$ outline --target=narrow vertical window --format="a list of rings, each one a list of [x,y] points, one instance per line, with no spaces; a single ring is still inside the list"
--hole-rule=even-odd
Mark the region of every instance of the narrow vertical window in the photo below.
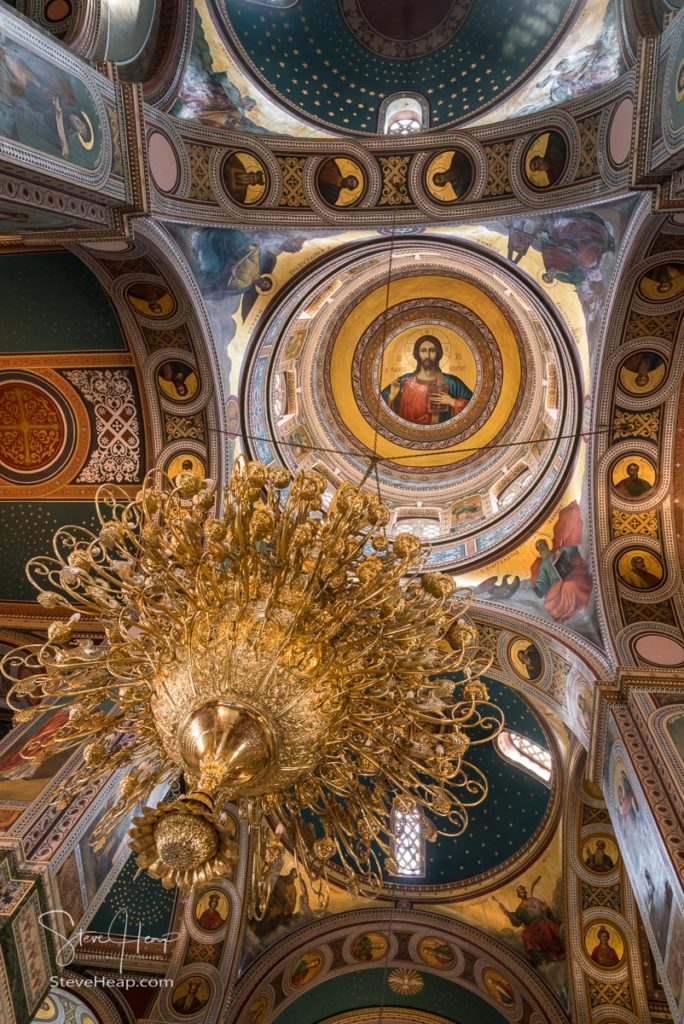
[[[397,876],[407,876],[418,877],[425,874],[425,849],[424,822],[422,812],[415,806],[406,808],[395,803],[391,818],[392,829],[391,852],[397,868],[396,872]]]

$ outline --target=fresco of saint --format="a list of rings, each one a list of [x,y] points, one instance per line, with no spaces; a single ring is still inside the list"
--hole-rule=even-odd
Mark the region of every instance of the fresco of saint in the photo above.
[[[609,968],[617,966],[620,962],[621,958],[616,949],[610,945],[610,940],[611,936],[609,930],[604,927],[600,927],[597,934],[598,943],[591,952],[591,959],[602,968]]]
[[[17,142],[40,150],[49,155],[70,159],[75,163],[94,166],[99,158],[99,151],[92,152],[96,139],[93,124],[97,119],[91,102],[81,84],[65,71],[52,65],[9,36],[0,33],[0,134]],[[82,106],[89,106],[90,114]]]
[[[451,151],[451,158],[447,167],[442,170],[437,170],[430,176],[432,167],[439,161],[442,154],[432,160],[428,169],[428,189],[433,198],[446,203],[453,202],[462,198],[468,191],[472,184],[474,175],[472,161],[463,151]]]
[[[555,527],[551,548],[545,538],[540,538],[535,545],[538,555],[531,568],[531,579],[534,592],[544,600],[544,608],[554,620],[564,622],[585,608],[589,601],[592,590],[592,579],[586,563],[579,553],[583,527],[581,513],[576,500],[560,511]]]
[[[540,221],[532,218],[512,222],[509,230],[508,257],[517,264],[531,248],[540,251],[545,268],[541,279],[547,284],[556,280],[564,283],[580,285],[599,270],[604,257],[615,250],[615,243],[610,225],[599,216],[590,212],[559,215],[550,220]]]
[[[556,184],[562,176],[567,163],[567,144],[563,136],[558,132],[553,130],[544,133],[536,138],[529,147],[525,163],[525,168],[529,183],[536,188],[548,188]]]
[[[183,402],[191,400],[198,391],[199,383],[197,375],[193,367],[183,361],[169,361],[162,364],[157,371],[157,383],[162,394],[174,401]]]
[[[614,861],[607,851],[606,846],[606,840],[598,838],[595,845],[595,849],[587,848],[584,859],[586,866],[597,873],[605,873],[614,869]]]
[[[333,206],[342,206],[351,205],[360,197],[364,180],[361,170],[355,162],[348,160],[344,161],[345,167],[341,166],[339,161],[331,158],[325,161],[318,172],[317,181],[320,192],[325,201]],[[347,167],[353,167],[355,172],[344,173]]]
[[[652,589],[658,586],[662,580],[663,572],[655,556],[649,553],[652,567],[658,572],[652,572],[642,554],[635,554],[629,560],[629,566],[619,566],[620,577],[627,585],[640,590]]]
[[[638,289],[642,297],[652,302],[669,302],[677,298],[684,290],[684,264],[664,263],[651,268],[643,275],[639,282]]]
[[[640,477],[640,465],[636,462],[629,462],[626,467],[626,476],[618,480],[614,485],[615,491],[622,497],[629,499],[638,498],[652,488],[652,484],[648,481]]]
[[[223,179],[228,192],[235,202],[245,205],[252,205],[258,202],[265,193],[267,185],[267,178],[262,164],[251,154],[243,152],[236,152],[229,156],[223,168]]]
[[[442,423],[458,414],[472,398],[472,392],[459,377],[442,371],[440,365],[443,355],[443,347],[439,339],[431,335],[423,335],[414,343],[413,356],[416,362],[416,371],[401,376],[382,390],[382,397],[391,410],[408,422],[420,425]]]
[[[543,669],[543,663],[540,653],[534,644],[530,644],[525,647],[516,651],[518,661],[522,667],[522,672],[528,679],[533,680],[537,679],[542,675]]]
[[[546,962],[562,960],[566,954],[559,936],[560,924],[545,901],[534,896],[534,889],[542,876],[538,876],[532,884],[529,895],[525,885],[521,884],[516,887],[516,894],[520,901],[515,911],[510,911],[496,897],[492,897],[514,928],[523,927],[523,941],[528,958],[534,967]]]
[[[206,1006],[211,992],[207,983],[204,979],[198,976],[192,976],[183,980],[176,990],[172,1002],[173,1009],[181,1016],[190,1016],[195,1014]]]
[[[200,912],[196,914],[196,919],[200,927],[208,931],[213,931],[223,926],[226,922],[227,901],[221,892],[213,891],[208,894],[207,901],[207,905]],[[199,905],[197,909],[199,912]]]

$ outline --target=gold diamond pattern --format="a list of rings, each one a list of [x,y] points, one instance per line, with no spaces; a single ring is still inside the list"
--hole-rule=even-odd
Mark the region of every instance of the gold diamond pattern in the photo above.
[[[303,181],[303,175],[305,159],[292,156],[278,158],[281,170],[283,189],[279,205],[287,207],[304,207],[308,205],[304,194]]]
[[[154,352],[169,348],[177,348],[190,350],[191,346],[187,330],[183,325],[175,329],[166,331],[148,329],[144,331],[149,351]]]
[[[675,625],[675,620],[672,607],[669,601],[641,604],[632,601],[622,600],[624,617],[627,625],[638,622],[652,622]]]
[[[108,107],[107,112],[110,124],[112,139],[112,175],[119,177],[124,178],[124,168],[121,144],[120,126],[118,112]]]
[[[582,823],[583,825],[600,823],[601,824],[609,823],[609,817],[607,811],[603,808],[597,808],[585,804],[582,808]]]
[[[484,196],[498,196],[511,191],[509,172],[509,161],[512,143],[496,143],[485,148],[488,165],[488,176]]]
[[[623,512],[612,509],[612,528],[614,537],[638,534],[653,537],[658,536],[658,523],[655,510],[638,513]]]
[[[605,907],[613,909],[619,912],[621,911],[620,889],[619,885],[614,885],[605,887],[594,886],[582,884],[582,905],[584,909],[588,909],[596,907]]]
[[[624,340],[629,340],[641,337],[648,337],[673,338],[676,331],[679,315],[678,313],[656,316],[648,316],[640,313],[632,312],[629,319]]]
[[[204,425],[202,416],[199,412],[198,414],[179,417],[180,416],[165,415],[165,433],[167,442],[173,440],[183,438],[192,438],[204,441],[205,437]]]
[[[209,159],[210,153],[208,148],[202,145],[188,144],[186,148],[189,154],[191,175],[191,198],[198,200],[213,200],[214,196],[209,177]]]
[[[580,158],[575,180],[579,180],[597,175],[599,172],[597,158],[597,139],[600,114],[595,114],[578,123],[580,135]]]
[[[380,205],[394,206],[411,204],[411,200],[407,186],[407,172],[410,156],[393,155],[388,157],[379,157],[383,176],[383,184]]]
[[[660,423],[660,410],[658,409],[642,412],[633,412],[617,409],[613,423],[613,440],[623,437],[643,437],[657,441]]]
[[[650,255],[654,255],[661,252],[676,251],[680,251],[684,250],[684,235],[676,235],[661,233],[660,232],[650,251]]]
[[[627,1008],[632,1008],[632,1002],[629,984],[627,981],[619,983],[590,981],[589,988],[590,999],[592,1007],[606,1005],[621,1006]]]

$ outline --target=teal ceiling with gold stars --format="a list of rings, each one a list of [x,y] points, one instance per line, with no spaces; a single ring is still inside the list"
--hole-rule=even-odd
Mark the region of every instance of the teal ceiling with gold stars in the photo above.
[[[402,878],[402,886],[446,886],[465,882],[493,871],[516,856],[541,827],[551,800],[550,790],[539,780],[501,757],[492,743],[470,748],[467,758],[486,775],[489,785],[489,794],[483,803],[469,811],[469,827],[464,835],[456,839],[442,837],[426,846],[426,875],[417,879]],[[503,713],[506,728],[519,733],[548,750],[549,742],[537,716],[520,696],[504,684],[486,679],[491,700]],[[395,881],[389,876],[386,881]]]
[[[125,935],[135,940],[140,936],[159,939],[169,936],[177,892],[163,888],[160,881],[152,878],[145,872],[139,873],[134,858],[129,857],[112,888],[88,926],[88,931],[113,936]]]
[[[382,967],[347,973],[312,987],[278,1015],[274,1024],[311,1024],[351,1010],[374,1006],[387,1008],[394,1006],[426,1011],[445,1018],[457,1024],[503,1024],[508,1019],[477,995],[445,978],[427,972],[421,973],[422,987],[418,993],[397,995],[388,988],[387,973]]]
[[[231,49],[258,82],[294,111],[338,131],[377,133],[379,109],[384,97],[403,92],[420,92],[430,104],[430,128],[443,129],[472,117],[510,92],[539,64],[559,38],[579,4],[579,0],[466,0],[449,4],[441,0],[425,0],[419,5],[381,0],[299,0],[283,9],[262,0],[214,0]]]

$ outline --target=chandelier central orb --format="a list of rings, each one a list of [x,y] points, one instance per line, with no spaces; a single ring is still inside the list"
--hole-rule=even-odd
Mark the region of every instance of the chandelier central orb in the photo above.
[[[314,471],[297,474],[240,460],[219,507],[212,484],[184,472],[172,481],[153,470],[135,501],[105,486],[98,496],[99,531],[62,527],[54,537],[54,557],[33,559],[27,568],[43,606],[61,611],[44,643],[9,652],[1,667],[12,683],[10,699],[20,721],[60,705],[71,707],[69,717],[40,755],[83,744],[83,765],[69,781],[70,792],[119,768],[123,773],[118,803],[99,826],[101,838],[163,783],[182,779],[186,794],[172,801],[144,807],[129,831],[138,863],[166,885],[187,888],[225,874],[238,854],[225,811],[233,805],[252,831],[251,914],[260,917],[268,903],[276,861],[288,851],[299,869],[302,894],[324,903],[330,865],[352,890],[378,891],[391,849],[393,808],[415,809],[422,815],[427,839],[464,832],[469,809],[487,796],[487,778],[466,756],[471,746],[492,741],[504,724],[480,677],[489,664],[476,648],[477,632],[464,617],[469,599],[456,593],[452,577],[422,570],[421,544],[412,534],[385,535],[390,513],[377,496],[345,483],[326,510],[321,503],[327,482]]]
[[[254,790],[254,786],[263,780],[274,760],[275,746],[273,735],[265,719],[257,712],[222,701],[210,701],[195,708],[180,721],[177,734],[177,745],[179,752],[179,762],[186,766],[185,773],[188,777],[196,777],[200,786],[205,781],[201,779],[202,766],[211,766],[220,771],[222,786],[244,794]],[[169,746],[173,747],[174,733],[169,736]],[[158,720],[162,718],[159,707],[157,709]]]

